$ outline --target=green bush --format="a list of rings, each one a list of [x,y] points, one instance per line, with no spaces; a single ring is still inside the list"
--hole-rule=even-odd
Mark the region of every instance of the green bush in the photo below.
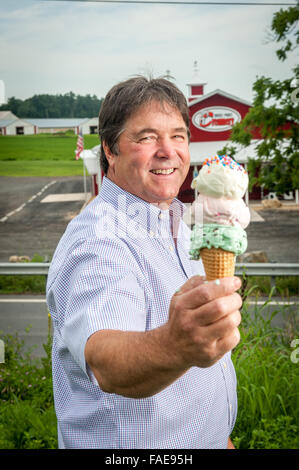
[[[275,278],[275,295],[282,296],[282,297],[297,296],[299,295],[299,276],[279,276]],[[263,295],[268,296],[271,291],[272,287],[271,282],[271,277],[267,276],[251,276],[247,277],[243,276],[243,280],[244,290],[248,290],[255,286],[255,294]]]
[[[16,397],[13,403],[7,403],[1,406],[0,411],[0,449],[8,448],[11,449],[38,449],[45,448],[52,449],[57,448],[56,429],[56,415],[53,407],[42,409],[38,407],[35,401],[19,401]]]
[[[249,315],[247,302],[245,301],[242,311],[242,322],[240,326],[241,340],[233,352],[232,357],[235,366],[238,383],[238,416],[232,436],[232,440],[237,448],[266,448],[291,449],[298,448],[299,412],[299,371],[297,363],[292,362],[291,357],[292,350],[291,345],[292,340],[299,337],[298,324],[298,314],[295,322],[291,315],[288,327],[282,329],[272,326],[273,317],[280,312],[277,310],[268,315],[264,314],[271,299],[271,295],[262,307],[256,305],[254,314]]]
[[[17,335],[0,335],[5,345],[5,362],[0,365],[0,449],[24,449],[57,448],[57,424],[53,401],[51,365],[51,337],[48,335],[48,342],[44,345],[45,355],[42,359],[32,358],[30,350],[25,350],[24,343]]]
[[[252,436],[249,445],[250,449],[299,449],[299,427],[293,423],[294,419],[293,417],[281,415],[274,419],[262,419],[260,423],[259,428],[252,431]]]

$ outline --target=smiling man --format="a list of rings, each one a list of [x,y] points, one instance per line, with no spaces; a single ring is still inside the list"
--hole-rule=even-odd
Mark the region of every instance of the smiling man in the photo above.
[[[107,144],[103,142],[104,152],[109,163],[108,178],[120,187],[146,201],[156,204],[165,203],[169,205],[176,196],[189,170],[190,160],[188,145],[188,130],[180,112],[169,105],[155,101],[142,105],[126,123],[125,127],[118,140],[119,156],[112,153]]]
[[[240,279],[233,277],[223,279],[219,282],[205,282],[201,262],[189,260],[190,229],[182,221],[184,206],[176,197],[189,169],[189,112],[185,97],[172,83],[164,79],[149,79],[137,77],[115,85],[106,96],[99,114],[99,132],[101,139],[101,165],[105,175],[100,193],[69,225],[55,252],[48,277],[47,298],[54,328],[53,349],[53,382],[60,448],[215,449],[233,447],[229,437],[234,425],[237,411],[236,378],[230,355],[239,340],[241,298],[236,292],[240,286]]]

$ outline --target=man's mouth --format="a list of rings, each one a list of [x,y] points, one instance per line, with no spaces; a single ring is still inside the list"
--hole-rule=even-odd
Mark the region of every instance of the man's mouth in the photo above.
[[[149,171],[151,172],[158,175],[160,174],[164,175],[168,175],[173,173],[176,169],[177,168],[171,168],[167,169],[153,169]]]

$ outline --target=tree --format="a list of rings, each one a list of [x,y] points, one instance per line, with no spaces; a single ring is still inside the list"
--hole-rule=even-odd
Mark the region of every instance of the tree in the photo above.
[[[47,94],[35,95],[34,96],[24,100],[17,99],[14,97],[9,98],[7,104],[0,106],[0,110],[10,110],[17,116],[20,118],[80,118],[91,118],[97,116],[103,99],[99,99],[96,95],[85,95],[87,96],[76,95],[72,92],[69,92],[63,95],[51,95]]]
[[[18,115],[17,113],[18,111],[19,106],[22,104],[22,100],[18,99],[13,96],[9,98],[6,104],[1,105],[0,110],[6,111],[8,110],[12,112],[13,114]]]
[[[299,138],[299,111],[298,107],[299,83],[299,67],[297,66],[293,69],[291,78],[281,81],[262,76],[257,79],[253,85],[254,98],[252,107],[241,122],[234,125],[230,138],[231,142],[248,146],[252,139],[259,137],[263,140],[256,147],[257,158],[248,160],[248,169],[251,175],[250,182],[250,189],[256,183],[280,195],[292,190],[299,189],[299,150],[298,146]],[[271,39],[278,43],[280,47],[276,52],[279,61],[283,61],[287,58],[287,54],[294,50],[299,44],[299,32],[297,28],[299,17],[299,1],[297,5],[286,10],[281,9],[274,14],[271,25]],[[233,156],[237,151],[235,145],[229,145],[217,153],[229,153]]]

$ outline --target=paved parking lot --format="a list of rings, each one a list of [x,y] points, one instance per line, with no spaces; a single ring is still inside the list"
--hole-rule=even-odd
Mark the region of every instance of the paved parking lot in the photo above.
[[[71,218],[79,212],[84,203],[82,198],[84,194],[83,177],[49,178],[16,178],[0,177],[0,262],[7,262],[12,255],[26,255],[32,257],[35,253],[51,258],[59,240]],[[264,221],[252,221],[247,230],[248,236],[248,251],[264,251],[267,255],[270,262],[280,262],[299,263],[299,207],[298,210],[279,210],[275,209],[258,211]],[[90,179],[87,179],[87,191],[90,191]],[[53,202],[40,202],[46,199]],[[67,193],[68,197],[60,197]]]
[[[12,178],[0,177],[0,262],[7,262],[12,255],[32,257],[35,253],[45,257],[51,257],[61,236],[72,217],[78,214],[84,203],[84,192],[83,177],[53,178]],[[71,194],[76,197],[57,198],[49,202],[40,202],[52,195],[60,195]],[[90,191],[90,180],[87,178],[87,191]]]

